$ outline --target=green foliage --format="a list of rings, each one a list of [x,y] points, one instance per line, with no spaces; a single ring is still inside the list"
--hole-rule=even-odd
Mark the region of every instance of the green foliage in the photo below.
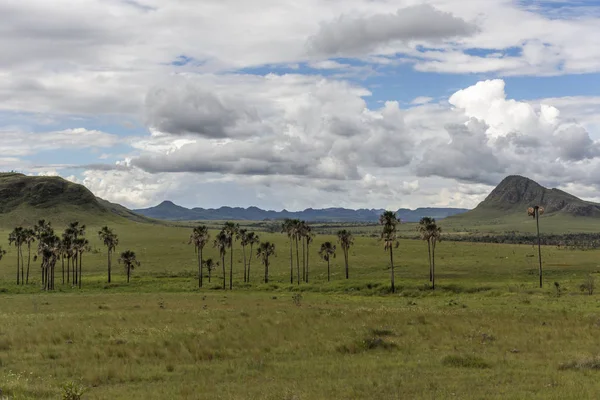
[[[78,400],[82,399],[82,397],[86,390],[83,386],[72,381],[71,381],[62,386],[62,400]]]

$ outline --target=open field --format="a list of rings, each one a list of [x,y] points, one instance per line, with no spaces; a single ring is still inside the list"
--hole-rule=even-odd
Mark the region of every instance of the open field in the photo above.
[[[543,248],[546,286],[538,290],[536,249],[529,245],[505,245],[445,242],[438,244],[436,262],[438,290],[429,291],[425,242],[403,239],[395,254],[397,294],[389,294],[389,258],[376,238],[358,236],[350,252],[350,280],[343,279],[343,258],[341,251],[332,263],[332,282],[326,282],[326,265],[316,254],[321,242],[335,238],[317,235],[310,256],[310,284],[289,284],[289,245],[285,235],[260,233],[261,239],[275,242],[278,256],[272,259],[270,284],[260,283],[263,268],[253,259],[251,284],[242,284],[241,249],[235,244],[234,291],[222,291],[219,270],[204,290],[197,289],[197,266],[193,247],[187,244],[190,229],[129,223],[112,225],[122,241],[118,250],[133,249],[142,263],[127,286],[122,268],[115,264],[112,285],[105,284],[106,253],[95,233],[98,227],[87,228],[94,252],[84,254],[83,291],[61,285],[58,272],[56,293],[40,293],[38,263],[32,263],[33,285],[15,286],[15,252],[12,248],[0,263],[0,390],[11,399],[58,398],[63,384],[72,380],[87,388],[85,399],[231,399],[428,398],[501,398],[540,399],[593,398],[600,388],[597,377],[600,351],[600,300],[579,291],[579,286],[589,274],[600,273],[600,251],[576,251],[547,247]],[[218,258],[213,246],[207,246],[204,258]],[[562,291],[558,296],[553,283],[559,282]]]

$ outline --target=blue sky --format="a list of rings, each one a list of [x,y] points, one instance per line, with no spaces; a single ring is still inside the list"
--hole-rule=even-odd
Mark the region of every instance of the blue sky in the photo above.
[[[52,6],[41,0],[18,3],[0,1],[0,12],[11,17],[0,38],[0,126],[3,169],[16,169],[26,173],[59,175],[87,186],[97,195],[133,208],[153,205],[167,199],[186,206],[217,207],[222,205],[296,209],[336,206],[363,208],[438,206],[474,207],[506,174],[520,173],[588,199],[600,201],[600,56],[595,40],[600,32],[600,1],[472,1],[450,0],[373,2],[368,0],[295,2],[284,0],[274,5],[266,0],[221,2],[213,0],[194,6],[179,0],[112,1],[109,8],[99,0],[86,0],[76,4],[61,0]]]

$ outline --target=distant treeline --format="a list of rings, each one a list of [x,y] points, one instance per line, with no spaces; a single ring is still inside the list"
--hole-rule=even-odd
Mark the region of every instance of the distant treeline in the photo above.
[[[542,245],[550,245],[572,249],[587,250],[600,248],[600,233],[571,233],[567,234],[549,234],[541,235],[540,240]],[[501,234],[471,235],[451,235],[446,237],[446,240],[452,241],[467,242],[496,243],[515,244],[537,244],[537,236],[532,234],[526,234],[515,232],[509,232]]]

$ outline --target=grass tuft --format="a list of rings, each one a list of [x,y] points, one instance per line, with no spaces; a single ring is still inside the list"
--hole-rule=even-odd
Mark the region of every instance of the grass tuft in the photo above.
[[[442,365],[450,367],[470,368],[479,369],[484,369],[491,368],[491,365],[480,357],[471,355],[448,355],[442,359]]]

